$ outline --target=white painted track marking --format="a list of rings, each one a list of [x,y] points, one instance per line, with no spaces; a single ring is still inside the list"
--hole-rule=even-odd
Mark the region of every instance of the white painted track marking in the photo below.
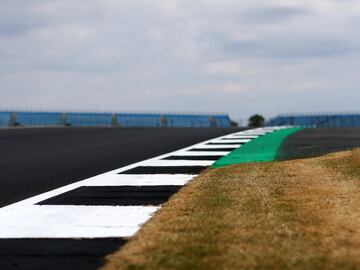
[[[124,207],[118,206],[76,206],[68,205],[64,206],[52,205],[41,206],[37,205],[28,205],[1,215],[0,232],[0,238],[81,238],[122,237],[130,237],[143,225],[159,207],[128,206]]]
[[[226,151],[186,151],[182,152],[180,151],[178,152],[173,154],[172,156],[189,156],[187,157],[196,156],[219,156],[220,159],[220,156],[224,156],[230,153],[230,151],[224,152]]]
[[[259,136],[264,135],[270,132],[262,131],[253,131],[251,132],[245,132],[240,134],[243,135],[255,135]]]
[[[157,160],[155,161],[145,162],[141,165],[144,166],[156,167],[173,166],[208,166],[212,165],[215,161],[199,160]]]
[[[235,134],[233,135],[224,137],[224,138],[233,139],[253,139],[259,137],[258,135],[245,135],[239,134]]]
[[[252,140],[250,139],[229,139],[223,140],[225,139],[220,139],[218,140],[213,140],[212,143],[225,143],[223,144],[232,143],[237,143],[241,144],[246,143]]]
[[[97,177],[93,178],[87,182],[87,186],[147,186],[170,185],[184,185],[190,181],[194,176],[186,174],[175,174],[177,175],[172,174],[150,175],[146,174],[142,175],[141,174],[137,175],[123,174],[114,174],[114,175],[103,177]]]
[[[218,144],[216,145],[199,145],[195,147],[192,148],[195,149],[235,149],[241,146],[240,144],[235,144],[231,145],[225,144]]]

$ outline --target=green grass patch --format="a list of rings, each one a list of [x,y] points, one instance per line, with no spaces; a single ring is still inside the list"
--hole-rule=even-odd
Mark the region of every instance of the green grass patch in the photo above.
[[[223,157],[214,163],[212,167],[216,168],[230,165],[243,163],[254,162],[259,162],[274,161],[276,158],[279,149],[284,140],[290,135],[304,128],[289,128],[280,130],[264,135],[252,140],[233,151],[229,154]]]

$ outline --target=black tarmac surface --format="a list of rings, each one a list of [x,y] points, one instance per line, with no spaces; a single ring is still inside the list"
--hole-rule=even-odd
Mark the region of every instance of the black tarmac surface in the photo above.
[[[31,197],[35,195],[121,167],[150,158],[186,147],[196,143],[233,132],[240,129],[202,128],[38,128],[36,129],[4,129],[0,131],[0,207]]]
[[[234,132],[240,129],[200,128],[78,128],[38,128],[36,129],[4,129],[0,131],[0,207],[4,206],[65,185],[108,171],[189,146],[196,143]],[[17,269],[55,270],[60,269],[97,269],[103,262],[103,257],[120,247],[125,241],[121,239],[104,239],[90,240],[68,239],[64,240],[42,239],[30,239],[12,240],[2,239],[0,243],[0,270]]]
[[[313,157],[329,153],[334,152],[352,149],[360,146],[360,127],[352,127],[346,128],[341,127],[337,128],[311,128],[302,130],[291,135],[285,140],[278,153],[277,160],[283,160]]]
[[[18,239],[8,240],[0,239],[0,270],[7,270],[73,270],[81,270],[96,269],[103,264],[103,258],[110,253],[122,246],[126,241],[122,239],[112,239],[106,238],[104,239],[85,239],[81,240],[65,239]]]

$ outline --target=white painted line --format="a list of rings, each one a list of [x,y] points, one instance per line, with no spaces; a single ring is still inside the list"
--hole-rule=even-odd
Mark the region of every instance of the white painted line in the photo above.
[[[194,176],[185,174],[175,174],[177,175],[170,174],[154,175],[142,174],[136,175],[116,174],[112,174],[114,175],[101,176],[93,178],[87,182],[87,186],[146,186],[169,185],[184,185],[190,181]]]
[[[151,161],[145,162],[141,165],[144,166],[156,167],[171,166],[208,166],[212,165],[215,161],[201,160],[154,160],[156,161]]]
[[[264,131],[250,130],[245,130],[247,131],[242,131],[235,133],[227,135],[227,136],[232,135],[252,135],[252,133],[263,133],[261,134],[265,133]]]
[[[235,144],[231,145],[223,144],[225,145],[221,144],[222,145],[218,144],[220,145],[199,145],[195,147],[192,148],[195,149],[235,149],[241,146],[240,144],[236,145]]]
[[[224,140],[225,139],[219,139],[217,140],[213,140],[212,143],[236,143],[243,144],[248,142],[252,140],[250,139],[230,139],[232,140],[228,139]]]
[[[1,215],[0,230],[0,238],[84,238],[121,237],[129,237],[136,233],[142,224],[146,222],[159,207],[128,206],[124,207],[118,206],[55,206],[44,205],[44,206],[35,205],[28,205]]]
[[[249,132],[245,134],[241,134],[244,135],[255,135],[260,136],[265,135],[270,132]]]
[[[245,130],[247,131],[243,131],[240,133],[247,134],[253,134],[260,133],[264,134],[266,133],[271,132],[273,131],[263,130]]]
[[[171,156],[190,156],[188,157],[195,156],[224,156],[230,153],[231,152],[219,151],[186,151],[180,152],[180,151],[175,153]]]
[[[253,139],[259,137],[258,135],[245,135],[239,134],[235,134],[233,135],[224,137],[224,138],[237,139]]]

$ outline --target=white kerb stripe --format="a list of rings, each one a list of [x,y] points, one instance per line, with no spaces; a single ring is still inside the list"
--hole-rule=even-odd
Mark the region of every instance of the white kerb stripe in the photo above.
[[[178,152],[173,154],[173,156],[190,156],[188,157],[195,156],[220,156],[218,157],[224,156],[230,153],[231,152],[219,151],[184,151],[182,152]]]
[[[241,144],[246,143],[252,140],[248,139],[229,139],[223,140],[225,139],[221,139],[219,140],[213,140],[212,143],[237,143]]]
[[[141,165],[144,166],[158,167],[169,166],[209,166],[213,164],[214,162],[215,161],[199,160],[155,160],[153,161],[145,162]]]
[[[244,135],[240,134],[238,135],[233,135],[224,137],[224,138],[237,139],[253,139],[259,137],[258,135]]]
[[[24,206],[16,211],[11,211],[1,216],[0,229],[0,238],[81,238],[124,237],[129,237],[136,233],[142,224],[146,222],[159,207],[128,206],[124,207],[118,206],[75,206],[32,205],[28,206]]]
[[[238,145],[236,144],[232,145],[220,144],[222,145],[218,144],[220,145],[199,145],[193,148],[194,149],[219,149],[217,148],[222,149],[235,149],[241,146],[240,144]]]
[[[87,186],[148,186],[171,185],[184,185],[190,181],[194,176],[192,175],[182,174],[170,175],[172,174],[156,175],[151,175],[143,174],[135,175],[119,174],[110,175],[99,177],[95,177],[91,180],[87,182]]]

